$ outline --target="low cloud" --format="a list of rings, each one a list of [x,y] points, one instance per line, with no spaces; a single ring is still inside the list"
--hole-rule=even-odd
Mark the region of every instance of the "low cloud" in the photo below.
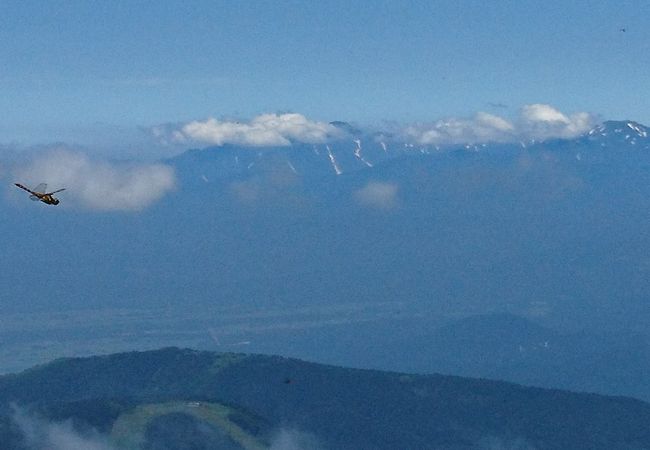
[[[316,144],[326,142],[334,138],[343,136],[344,132],[338,128],[326,122],[311,121],[301,114],[293,113],[284,114],[262,114],[247,122],[231,121],[224,121],[213,118],[202,121],[193,121],[182,125],[174,130],[164,126],[153,129],[154,136],[172,143],[200,143],[212,145],[218,145],[231,144],[254,147],[271,146],[288,146],[295,142]]]
[[[515,121],[510,121],[502,117],[484,112],[480,112],[471,118],[450,118],[430,123],[423,123],[407,126],[403,133],[406,138],[413,140],[420,145],[445,145],[492,142],[515,142],[519,140],[543,140],[557,138],[571,138],[576,137],[586,132],[596,124],[596,119],[593,115],[583,112],[576,113],[568,116],[551,106],[544,104],[533,104],[522,107]]]
[[[18,427],[23,435],[26,448],[32,450],[113,450],[106,437],[95,431],[90,431],[83,434],[74,429],[71,421],[57,422],[50,422],[39,416],[18,407],[14,407],[14,412],[12,418],[14,422]]]
[[[63,149],[58,149],[34,156],[30,163],[17,167],[14,171],[15,179],[21,183],[33,186],[42,182],[48,183],[48,188],[53,189],[66,188],[65,192],[61,193],[61,198],[86,208],[110,211],[143,209],[158,200],[175,186],[175,175],[172,168],[163,164],[142,164],[112,163],[94,160],[80,152]]]
[[[368,182],[365,186],[354,193],[354,198],[361,204],[368,207],[384,210],[389,210],[395,208],[398,202],[398,187],[395,183],[379,182]]]

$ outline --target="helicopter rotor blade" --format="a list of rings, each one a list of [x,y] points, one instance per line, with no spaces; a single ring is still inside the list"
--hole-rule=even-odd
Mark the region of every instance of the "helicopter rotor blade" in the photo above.
[[[34,196],[37,196],[37,193],[22,185],[23,184],[15,183],[16,186],[28,192]]]

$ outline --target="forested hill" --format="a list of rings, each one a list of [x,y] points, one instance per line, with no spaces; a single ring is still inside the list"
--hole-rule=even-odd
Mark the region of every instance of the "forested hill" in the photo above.
[[[232,438],[225,448],[267,448],[278,430],[294,430],[310,437],[320,447],[327,449],[466,448],[494,448],[498,446],[549,449],[585,448],[620,449],[650,448],[650,404],[631,399],[525,387],[509,383],[438,375],[414,375],[333,367],[279,357],[237,354],[221,354],[172,348],[161,350],[59,360],[21,373],[0,377],[0,401],[3,413],[1,436],[6,448],[29,448],[15,417],[17,406],[51,422],[60,423],[69,419],[79,433],[95,432],[106,435],[106,442],[119,449],[119,442],[127,442],[125,428],[134,436],[135,421],[141,433],[131,442],[152,442],[158,433],[173,433],[173,426],[188,426],[189,419],[208,421]],[[200,414],[192,413],[187,405],[207,408]],[[218,411],[222,411],[224,420],[218,419]]]

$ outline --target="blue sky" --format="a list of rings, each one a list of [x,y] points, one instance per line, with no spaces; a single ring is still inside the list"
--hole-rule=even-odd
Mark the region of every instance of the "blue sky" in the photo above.
[[[289,1],[49,1],[5,1],[0,6],[0,110],[4,111],[0,129],[0,142],[42,143],[56,141],[134,141],[137,127],[218,117],[248,118],[267,112],[298,112],[316,120],[345,120],[372,125],[384,120],[405,122],[433,120],[449,116],[469,116],[481,110],[505,116],[514,115],[524,104],[547,103],[566,113],[585,111],[607,118],[628,118],[650,124],[650,94],[648,90],[650,59],[650,1],[503,1],[492,4],[476,1],[347,1],[315,2]]]

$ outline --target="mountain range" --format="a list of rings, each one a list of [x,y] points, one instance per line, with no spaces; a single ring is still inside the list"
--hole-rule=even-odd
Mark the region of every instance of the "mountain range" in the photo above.
[[[291,172],[296,175],[314,179],[326,175],[341,175],[375,167],[390,160],[421,155],[437,155],[453,153],[485,153],[497,158],[509,155],[541,151],[557,151],[578,161],[593,162],[603,157],[599,150],[610,153],[620,151],[650,151],[650,140],[648,128],[634,121],[607,121],[575,139],[552,139],[538,142],[534,140],[506,143],[494,143],[468,142],[461,144],[432,145],[420,144],[384,133],[366,134],[345,122],[338,121],[330,123],[345,132],[344,137],[326,144],[313,144],[295,143],[289,146],[244,147],[228,144],[188,151],[166,161],[177,169],[184,184],[199,181],[207,183],[231,177],[249,177],[270,169]]]
[[[650,246],[650,158],[647,127],[632,121],[605,122],[579,138],[509,143],[472,143],[441,147],[418,145],[380,134],[365,134],[342,122],[348,137],[331,143],[264,148],[225,146],[191,150],[162,163],[175,168],[177,189],[143,211],[111,213],[68,207],[64,197],[58,209],[43,209],[30,202],[12,204],[3,198],[0,275],[4,313],[0,337],[0,370],[14,372],[57,357],[156,348],[165,345],[274,354],[361,368],[488,377],[542,386],[650,399],[647,379],[650,265],[646,249]]]

